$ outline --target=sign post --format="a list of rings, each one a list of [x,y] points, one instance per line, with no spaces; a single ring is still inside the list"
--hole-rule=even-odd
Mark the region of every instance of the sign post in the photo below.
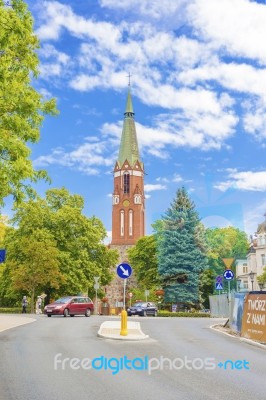
[[[120,278],[124,279],[123,286],[123,308],[125,311],[125,296],[127,279],[132,273],[132,269],[130,265],[125,263],[122,263],[118,265],[117,269],[117,273]]]
[[[122,263],[118,265],[117,269],[117,273],[120,278],[124,279],[123,288],[124,288],[123,297],[123,309],[121,313],[121,324],[120,335],[123,336],[127,336],[128,332],[127,327],[127,313],[125,309],[125,299],[126,285],[127,279],[132,273],[132,269],[130,265],[125,263]]]

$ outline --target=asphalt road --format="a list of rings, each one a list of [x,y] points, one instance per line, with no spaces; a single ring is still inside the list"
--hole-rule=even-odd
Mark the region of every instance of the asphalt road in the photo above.
[[[239,400],[265,400],[266,386],[266,375],[265,350],[227,336],[210,329],[210,325],[219,321],[214,319],[162,318],[133,318],[140,321],[142,330],[151,337],[146,341],[132,342],[108,340],[96,337],[101,322],[109,318],[94,316],[89,318],[81,317],[70,318],[56,317],[49,318],[43,316],[36,316],[36,322],[8,330],[0,333],[0,400],[100,400],[104,399],[131,400],[153,399],[178,400]]]

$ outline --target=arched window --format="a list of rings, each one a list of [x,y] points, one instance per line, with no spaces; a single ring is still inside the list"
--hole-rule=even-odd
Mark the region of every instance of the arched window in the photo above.
[[[124,210],[121,210],[120,213],[120,230],[121,236],[124,236]]]
[[[123,180],[124,178],[124,194],[128,194],[130,191],[130,176],[128,172],[127,171],[124,175]]]
[[[133,211],[131,210],[129,210],[129,236],[132,236],[133,234]]]

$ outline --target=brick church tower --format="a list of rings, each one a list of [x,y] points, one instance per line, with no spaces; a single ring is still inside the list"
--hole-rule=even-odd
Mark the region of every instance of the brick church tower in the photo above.
[[[119,155],[114,168],[114,183],[112,217],[112,245],[134,245],[138,239],[145,235],[144,175],[144,166],[140,159],[133,111],[131,95],[129,87],[127,99],[126,110],[124,114],[124,119],[123,128],[120,146]]]
[[[127,253],[128,248],[134,246],[138,239],[145,235],[145,208],[144,185],[144,166],[140,159],[137,138],[131,94],[129,85],[121,139],[118,158],[114,167],[114,186],[112,200],[112,240],[110,248],[119,250],[119,263],[128,262]],[[106,296],[111,307],[122,307],[121,301],[123,294],[123,284],[122,279],[116,276],[116,271],[114,271],[115,277],[113,281],[105,289]],[[127,288],[135,287],[136,282],[133,274],[128,280]]]

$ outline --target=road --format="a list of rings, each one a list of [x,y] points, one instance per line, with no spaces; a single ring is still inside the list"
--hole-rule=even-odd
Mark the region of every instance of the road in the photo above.
[[[89,318],[81,317],[70,318],[56,317],[48,318],[42,315],[37,317],[36,322],[8,330],[0,333],[1,352],[0,377],[0,400],[100,400],[104,399],[131,400],[153,399],[178,400],[232,400],[236,399],[247,400],[265,400],[266,376],[265,350],[220,333],[208,328],[219,320],[200,318],[132,318],[141,322],[142,330],[151,337],[147,341],[132,342],[108,340],[97,337],[97,332],[101,323],[109,317],[93,316]],[[120,370],[123,364],[118,365],[116,359],[123,358],[124,369]],[[106,369],[100,367],[104,359],[106,364]],[[149,371],[147,367],[158,368]],[[95,359],[93,369],[91,360]]]

